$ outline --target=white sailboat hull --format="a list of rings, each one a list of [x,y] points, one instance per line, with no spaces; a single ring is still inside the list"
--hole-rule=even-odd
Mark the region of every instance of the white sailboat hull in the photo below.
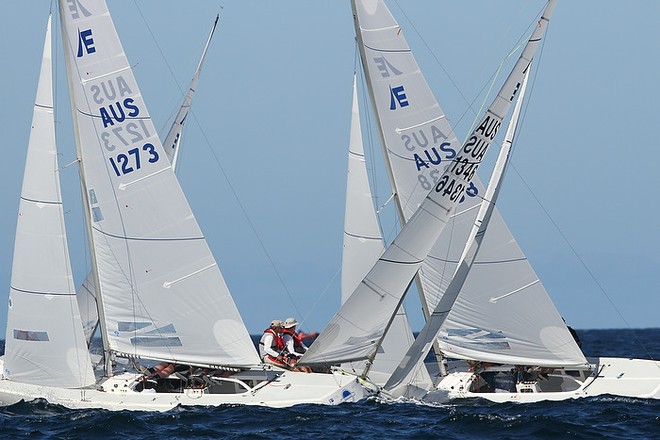
[[[550,373],[545,381],[516,382],[516,392],[508,392],[501,390],[476,390],[474,384],[478,379],[477,374],[465,368],[461,371],[453,371],[439,382],[436,389],[426,394],[421,401],[442,403],[456,399],[473,398],[480,398],[499,403],[511,402],[530,403],[544,401],[558,401],[604,395],[649,399],[660,399],[660,362],[652,360],[601,357],[588,359],[592,366],[592,373],[583,379],[564,372]]]
[[[142,375],[133,373],[124,373],[101,382],[96,388],[84,389],[68,389],[21,383],[0,378],[0,406],[12,405],[21,401],[29,401],[40,399],[72,409],[94,409],[144,411],[166,411],[178,406],[254,405],[272,407],[288,407],[299,404],[312,404],[337,405],[346,402],[357,402],[373,395],[375,390],[355,376],[336,371],[330,374],[293,372],[284,372],[280,376],[247,389],[240,387],[242,392],[216,393],[209,392],[210,388],[190,387],[174,392],[156,392],[152,390],[137,391],[132,388],[141,379]]]

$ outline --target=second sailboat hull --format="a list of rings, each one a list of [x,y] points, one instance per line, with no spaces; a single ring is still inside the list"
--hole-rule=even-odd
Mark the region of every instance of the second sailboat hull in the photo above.
[[[631,359],[602,357],[588,359],[592,366],[591,371],[586,372],[563,370],[553,371],[545,370],[540,377],[530,380],[522,378],[507,382],[505,368],[494,369],[489,372],[502,377],[498,380],[483,381],[483,371],[476,372],[466,368],[452,371],[439,382],[435,390],[429,392],[422,399],[423,401],[441,403],[457,399],[480,398],[499,403],[511,402],[530,403],[544,401],[556,401],[604,395],[650,399],[660,399],[660,362],[652,360]],[[515,373],[511,371],[512,378]]]

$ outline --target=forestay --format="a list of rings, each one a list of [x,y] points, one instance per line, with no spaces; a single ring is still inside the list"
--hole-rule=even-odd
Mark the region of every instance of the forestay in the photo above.
[[[66,388],[76,388],[92,385],[95,381],[75,297],[75,286],[70,265],[60,187],[53,110],[51,44],[51,18],[49,17],[36,99],[34,108],[18,216],[12,269],[4,363],[4,375],[12,381]]]
[[[446,171],[440,177],[422,204],[355,291],[340,309],[302,359],[306,363],[333,363],[370,357],[377,348],[397,308],[402,300],[408,285],[431,249],[465,191],[469,187],[484,156],[512,102],[534,54],[545,32],[554,4],[552,0],[502,88]]]
[[[60,2],[65,50],[84,191],[90,221],[93,258],[97,274],[102,325],[110,350],[120,355],[169,360],[199,365],[223,365],[246,366],[258,363],[258,357],[222,276],[175,176],[158,137],[104,2],[85,2]]]

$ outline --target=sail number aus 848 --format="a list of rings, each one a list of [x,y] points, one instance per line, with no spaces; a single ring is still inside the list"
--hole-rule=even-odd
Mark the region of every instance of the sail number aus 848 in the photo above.
[[[134,148],[127,151],[127,154],[121,153],[114,157],[110,157],[109,160],[117,176],[119,176],[127,174],[141,168],[141,155],[146,154],[141,152],[139,148]],[[147,159],[149,163],[154,163],[159,160],[159,156],[154,146],[151,143],[147,143],[142,146],[142,151],[147,153],[149,156]]]

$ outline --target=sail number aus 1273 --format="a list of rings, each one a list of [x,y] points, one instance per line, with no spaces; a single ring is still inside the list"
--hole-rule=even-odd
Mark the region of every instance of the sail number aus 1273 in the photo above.
[[[138,148],[134,148],[127,151],[126,154],[122,153],[118,154],[116,157],[110,157],[109,160],[116,175],[119,176],[127,174],[136,170],[140,169],[143,157],[140,156],[149,155],[146,159],[149,163],[154,163],[159,160],[159,156],[153,144],[147,143],[143,145],[141,150]]]

